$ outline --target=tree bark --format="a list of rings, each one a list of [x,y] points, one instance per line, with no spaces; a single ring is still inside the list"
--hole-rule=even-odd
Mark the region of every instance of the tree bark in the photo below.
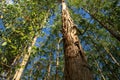
[[[51,67],[52,61],[52,57],[51,53],[52,55],[51,51],[50,53],[49,57],[50,55],[47,68],[47,72],[45,77],[44,80],[50,80]]]
[[[62,31],[63,35],[64,49],[65,65],[64,72],[65,80],[92,80],[92,75],[89,67],[87,63],[87,61],[85,57],[85,55],[80,43],[79,39],[77,35],[77,26],[76,26],[71,18],[66,5],[64,1],[65,0],[62,0]]]
[[[61,46],[59,46],[62,40],[62,38],[58,40],[57,50],[56,57],[56,69],[55,80],[60,80],[59,77],[58,71],[59,69],[59,51],[60,53],[59,47]]]
[[[37,39],[37,36],[34,36],[33,40],[32,45],[28,47],[28,54],[24,54],[23,59],[20,65],[20,67],[16,72],[13,78],[13,80],[20,80],[20,78],[22,74],[27,63],[29,59],[31,52],[32,48],[34,45]]]
[[[13,79],[14,80],[20,80],[20,78],[22,74],[27,63],[29,59],[31,52],[31,50],[35,43],[39,35],[38,33],[42,28],[46,22],[47,17],[48,19],[49,13],[50,10],[47,11],[49,12],[47,12],[45,17],[43,21],[40,25],[41,29],[40,27],[37,31],[38,32],[34,34],[37,34],[33,37],[32,41],[33,40],[31,44],[28,48],[28,52],[25,54],[24,55],[22,61],[20,65],[20,68],[16,71],[14,76]]]

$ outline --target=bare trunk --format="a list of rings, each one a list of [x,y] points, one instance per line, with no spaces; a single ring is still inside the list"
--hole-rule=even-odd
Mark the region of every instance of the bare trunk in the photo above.
[[[117,76],[111,68],[109,68],[109,69],[111,73],[110,75],[112,78],[117,80],[118,78],[118,74]],[[99,48],[95,42],[91,39],[89,37],[89,39],[93,44],[97,52],[101,52]],[[103,62],[107,65],[109,64],[110,65],[104,55],[102,56],[98,56],[101,57]],[[94,62],[96,62],[97,63],[93,55],[94,54],[90,55],[93,56],[94,60]],[[119,66],[119,62],[117,65]],[[101,75],[102,77],[103,79],[103,75]],[[109,54],[107,51],[106,52]],[[98,65],[97,67],[99,68]],[[115,59],[115,58],[114,57],[114,59]],[[99,69],[99,71],[100,71],[100,70]]]
[[[108,30],[111,35],[115,37],[119,42],[120,40],[120,33],[116,31],[111,29],[109,25],[107,25],[103,22],[99,20],[92,14],[88,11],[83,8],[81,8],[85,11],[92,17],[97,21],[98,21],[99,24],[107,30]]]
[[[33,38],[33,40],[31,44],[32,45],[28,47],[28,52],[27,53],[29,54],[24,54],[22,61],[20,65],[20,68],[16,71],[14,76],[13,79],[14,80],[20,80],[20,78],[22,74],[27,63],[29,59],[31,52],[31,50],[35,43],[37,39],[38,35],[39,34],[35,33],[36,34]],[[48,19],[49,13],[50,10],[47,11],[49,12],[47,12],[45,17],[43,21],[40,25],[40,27],[43,27],[46,22],[47,17]],[[36,31],[38,32],[43,28],[40,28]]]
[[[59,79],[58,75],[59,77],[58,73],[59,61],[59,52],[57,52],[57,54],[56,58],[57,56],[56,61],[56,72],[55,77],[56,79],[54,80],[59,80]]]
[[[59,80],[58,70],[59,64],[59,46],[62,40],[61,38],[58,42],[57,48],[56,59],[56,73],[55,77],[56,79],[54,80]]]
[[[19,61],[21,57],[22,56],[18,54],[15,58],[12,64],[11,65],[12,67],[16,67],[14,66],[19,64]],[[13,69],[14,68],[9,68],[11,69],[9,70],[7,76],[7,80],[9,80],[12,76],[13,71],[12,73]]]
[[[99,73],[100,72],[102,79],[102,80],[106,80],[104,74],[103,76],[102,70],[101,70],[97,61],[95,61],[98,68]]]
[[[28,54],[24,54],[22,61],[20,65],[20,67],[16,72],[13,78],[13,80],[20,80],[20,78],[22,74],[27,63],[29,59],[32,48],[34,45],[36,41],[37,37],[36,35],[33,39],[32,45],[30,46],[29,46],[28,50]]]
[[[50,54],[49,61],[47,69],[47,72],[45,77],[44,80],[50,80],[50,78],[51,66],[52,60],[51,59],[52,57],[50,52]]]
[[[120,64],[119,63],[112,54],[109,50],[108,48],[103,46],[105,50],[109,55],[114,62],[120,67]]]
[[[79,39],[77,35],[77,27],[74,23],[69,14],[68,10],[64,1],[62,1],[62,24],[63,22],[62,29],[63,37],[64,45],[64,49],[65,65],[64,72],[65,80],[92,80],[92,75],[90,71],[89,67],[87,63],[87,61],[85,57],[85,55],[80,43]]]

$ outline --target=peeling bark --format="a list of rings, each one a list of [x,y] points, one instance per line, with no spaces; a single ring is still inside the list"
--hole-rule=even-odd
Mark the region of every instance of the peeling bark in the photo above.
[[[84,52],[80,43],[79,39],[77,35],[77,26],[76,26],[71,18],[65,3],[66,2],[62,1],[62,24],[63,22],[62,27],[63,39],[64,45],[64,49],[65,65],[64,72],[65,80],[92,80],[92,75],[89,68],[88,63],[87,65],[87,60],[86,60]]]

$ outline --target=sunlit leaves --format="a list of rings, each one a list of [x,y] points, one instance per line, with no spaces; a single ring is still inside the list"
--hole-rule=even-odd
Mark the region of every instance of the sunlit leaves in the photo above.
[[[11,5],[6,5],[4,2],[0,3],[0,17],[3,22],[4,28],[0,32],[0,72],[4,72],[4,70],[8,70],[5,65],[1,65],[1,62],[7,65],[11,66],[12,63],[17,54],[25,54],[28,48],[28,46],[30,46],[34,36],[38,35],[44,39],[39,38],[38,41],[32,49],[33,56],[31,58],[30,62],[28,63],[28,67],[25,73],[22,78],[28,79],[28,77],[30,77],[29,79],[40,79],[44,77],[45,77],[47,69],[50,53],[52,54],[52,59],[51,80],[55,79],[55,71],[56,53],[59,52],[60,54],[60,58],[59,73],[58,73],[60,78],[63,79],[63,70],[64,64],[63,57],[63,53],[62,40],[60,44],[60,49],[61,50],[57,51],[58,39],[62,37],[61,32],[61,18],[60,9],[59,3],[55,0],[14,0],[15,3]],[[88,58],[88,61],[92,69],[95,74],[95,79],[102,79],[99,69],[99,66],[102,71],[102,72],[106,79],[111,79],[116,78],[116,80],[118,79],[120,72],[119,68],[115,62],[114,62],[110,56],[110,52],[114,58],[120,63],[120,44],[114,37],[109,34],[108,30],[107,30],[101,26],[99,22],[92,17],[91,14],[95,16],[98,20],[102,22],[106,25],[111,29],[120,34],[120,26],[119,28],[120,22],[120,4],[119,0],[67,0],[69,11],[73,20],[78,27],[79,31],[80,29],[81,34],[79,34],[81,41],[83,47],[85,51]],[[45,17],[48,12],[48,16],[47,20],[44,20]],[[87,9],[88,13],[85,11]],[[42,23],[47,23],[47,25]],[[42,32],[40,31],[43,30]]]
[[[7,44],[7,42],[5,42],[1,44],[3,45],[1,46],[6,46]]]
[[[79,28],[81,32],[84,32],[80,29],[84,29],[85,31],[84,35],[80,35],[81,41],[83,45],[83,47],[87,52],[88,58],[88,62],[89,60],[90,66],[92,64],[93,71],[95,72],[96,78],[102,79],[101,75],[99,71],[99,68],[95,65],[98,64],[99,64],[100,67],[101,65],[104,66],[100,68],[102,71],[103,76],[107,79],[113,79],[112,77],[116,78],[117,79],[119,78],[117,74],[119,74],[119,72],[118,68],[117,64],[114,64],[114,62],[110,56],[110,52],[116,60],[119,61],[119,50],[120,52],[119,46],[120,48],[119,43],[120,45],[119,41],[116,41],[115,37],[110,34],[109,31],[110,30],[105,29],[101,23],[105,23],[103,24],[109,27],[107,28],[110,29],[114,31],[119,36],[120,31],[118,26],[120,21],[119,20],[120,15],[119,17],[118,13],[120,12],[119,4],[119,0],[84,0],[77,0],[74,2],[70,0],[68,0],[68,4],[71,6],[69,6],[73,13],[72,15],[73,19],[77,25],[80,25]],[[112,72],[111,71],[116,68],[118,71]],[[111,65],[112,66],[107,68],[109,69],[107,69],[106,65],[109,66]],[[116,74],[111,77],[109,77],[113,74]],[[86,16],[85,15],[85,14],[89,14]],[[105,50],[109,50],[109,52],[107,51]],[[84,28],[89,27],[86,29]],[[97,63],[94,62],[97,61]],[[83,10],[80,9],[82,8]],[[85,17],[83,17],[84,15]],[[79,11],[81,12],[78,12]],[[80,19],[77,19],[78,18]]]
[[[35,35],[40,36],[43,34],[40,34],[43,27],[45,28],[47,26],[44,26],[46,22],[46,20],[44,20],[45,16],[50,15],[48,12],[48,9],[55,7],[53,6],[55,5],[49,6],[53,3],[49,4],[45,2],[47,1],[30,1],[26,0],[22,1],[23,0],[19,1],[14,1],[14,4],[2,4],[2,7],[0,4],[1,13],[3,14],[0,14],[3,22],[4,28],[4,32],[0,33],[2,34],[1,40],[0,51],[0,58],[2,59],[1,62],[8,62],[5,64],[11,66],[13,62],[17,55],[27,54],[28,45],[29,46],[30,46],[33,40],[33,38]],[[4,67],[3,65],[2,70],[6,70],[5,65]],[[18,65],[14,65],[14,67],[16,66]],[[34,52],[37,50],[33,49],[35,50]],[[48,18],[47,16],[46,19]],[[44,21],[44,25],[43,23]],[[11,68],[10,70],[12,70]],[[9,73],[9,70],[8,71]]]

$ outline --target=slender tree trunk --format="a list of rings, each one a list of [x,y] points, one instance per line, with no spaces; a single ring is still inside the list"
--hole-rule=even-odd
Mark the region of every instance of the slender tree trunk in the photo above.
[[[50,80],[50,76],[51,68],[51,61],[50,59],[49,63],[47,75],[47,80]]]
[[[77,35],[77,27],[74,23],[69,14],[68,10],[64,1],[65,0],[62,0],[62,24],[63,22],[62,27],[63,39],[64,45],[64,49],[65,65],[64,72],[65,80],[92,80],[92,73],[91,75],[90,69],[87,63],[87,61],[85,57],[85,55],[80,43],[79,39]]]
[[[59,77],[58,72],[59,62],[59,58],[57,53],[57,55],[56,58],[57,56],[56,61],[56,69],[55,80],[59,80],[59,79],[58,75]]]
[[[109,50],[108,48],[103,46],[103,47],[107,53],[108,53],[111,58],[117,65],[118,66],[120,67],[120,64],[115,58]]]
[[[111,73],[111,75],[110,75],[112,78],[117,80],[118,78],[118,74],[117,76],[111,68],[109,68],[109,69]],[[99,48],[95,42],[91,39],[89,37],[89,39],[93,44],[97,52],[101,52]],[[108,60],[104,57],[106,56],[98,56],[101,57],[103,62],[107,65],[110,64],[105,60]],[[97,61],[95,60],[93,54],[92,53],[91,57],[92,55],[95,63]],[[103,75],[101,75],[102,77],[103,79]],[[106,52],[107,52],[107,51],[106,50]],[[119,67],[119,64],[118,65]],[[99,69],[99,71],[100,71],[100,70]]]
[[[88,11],[86,10],[87,9],[81,8],[85,11],[92,17],[97,21],[98,21],[99,24],[107,30],[108,30],[111,35],[115,37],[119,42],[120,40],[120,33],[119,33],[116,31],[111,29],[110,26],[107,25],[103,22],[98,19],[92,14]]]
[[[58,42],[57,48],[56,59],[56,69],[55,80],[59,80],[58,70],[59,64],[59,46],[62,40],[61,38]]]
[[[11,77],[13,72],[11,71],[15,71],[13,69],[13,67],[16,67],[14,66],[19,64],[19,59],[20,61],[21,55],[19,53],[15,58],[12,64],[11,63],[12,68],[10,68],[10,70],[8,72],[7,76],[7,80],[9,80]]]
[[[50,75],[51,69],[52,57],[51,53],[50,53],[49,57],[50,55],[48,64],[47,68],[47,72],[45,77],[44,80],[50,80]]]
[[[59,80],[58,73],[59,61],[59,52],[57,52],[56,59],[56,69],[55,80]]]
[[[31,52],[32,48],[34,45],[37,39],[37,36],[34,36],[32,43],[32,45],[28,47],[28,54],[24,54],[22,61],[20,65],[20,67],[16,72],[13,78],[13,80],[20,80],[20,78],[22,74],[27,63],[29,59]]]
[[[22,74],[27,63],[29,59],[31,52],[31,50],[35,43],[38,37],[38,33],[34,33],[36,34],[33,38],[33,40],[31,44],[32,45],[28,47],[28,52],[25,54],[24,55],[22,61],[20,65],[20,68],[16,71],[14,76],[13,79],[14,80],[20,80],[20,78]],[[50,10],[47,11],[49,12],[47,12],[45,17],[43,21],[40,25],[40,27],[43,27],[46,22],[47,17],[48,19],[49,13]],[[36,31],[38,32],[43,28],[40,28]],[[27,53],[28,53],[28,54],[27,55]]]

